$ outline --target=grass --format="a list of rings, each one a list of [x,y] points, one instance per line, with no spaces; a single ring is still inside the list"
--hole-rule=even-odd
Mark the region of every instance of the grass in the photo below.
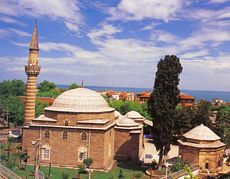
[[[141,173],[142,175],[141,179],[145,179],[149,178],[149,177],[145,175],[144,171],[140,166],[131,164],[132,163],[127,163],[125,164],[119,164],[110,171],[108,172],[102,172],[96,171],[92,172],[91,177],[93,179],[117,179],[121,169],[124,176],[124,179],[132,179],[135,174],[137,173]],[[50,179],[62,179],[62,174],[64,173],[69,174],[69,179],[73,177],[77,177],[78,173],[78,169],[64,168],[52,167],[51,170],[51,175]],[[22,170],[18,168],[19,163],[19,159],[16,159],[15,165],[10,169],[16,174],[22,177],[22,179],[33,179],[34,177],[35,176],[30,176],[30,173],[34,171],[34,166],[26,166],[25,170]],[[46,175],[44,176],[48,176],[49,171],[49,167],[41,167],[40,170]],[[16,153],[16,149],[14,145],[10,153],[10,162],[13,162],[13,153]],[[88,174],[85,174],[80,176],[81,179],[88,179]],[[7,162],[5,161],[0,162],[5,166],[7,166]],[[5,151],[1,151],[4,152],[5,154]]]
[[[91,177],[93,179],[117,179],[119,174],[120,170],[121,169],[123,173],[125,179],[132,179],[135,174],[137,173],[142,173],[142,177],[140,178],[145,179],[150,178],[143,173],[141,172],[143,171],[139,169],[139,170],[123,168],[118,167],[114,167],[114,169],[108,172],[100,172],[96,171],[92,172]],[[62,168],[52,167],[51,170],[51,179],[62,179],[62,173],[66,173],[69,174],[69,178],[76,177],[78,172],[77,173],[77,169]],[[25,170],[21,170],[15,165],[11,170],[16,174],[22,177],[22,179],[32,179],[35,177],[33,176],[29,176],[30,172],[33,171],[34,166],[26,166]],[[41,171],[46,175],[44,176],[48,176],[48,172],[49,168],[47,167],[41,167]],[[81,179],[88,179],[88,174],[83,174],[85,175],[81,175]]]

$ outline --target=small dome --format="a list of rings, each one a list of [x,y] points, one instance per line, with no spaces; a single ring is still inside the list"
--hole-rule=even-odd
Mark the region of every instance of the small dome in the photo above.
[[[138,126],[140,125],[133,120],[128,118],[127,118],[123,116],[122,115],[121,119],[118,120],[116,124],[117,126],[124,127],[133,127]]]
[[[218,136],[211,130],[207,127],[202,124],[192,129],[188,132],[183,135],[185,138],[197,140],[212,141],[220,140],[220,137]]]
[[[114,109],[109,107],[106,101],[99,93],[86,88],[78,88],[70,90],[69,90],[65,92],[58,96],[50,107],[46,107],[45,110],[57,111],[70,112],[105,112],[114,111]]]
[[[115,111],[115,118],[119,117],[118,118],[121,116],[121,113],[117,111]]]
[[[133,119],[141,119],[144,117],[142,116],[137,112],[135,111],[131,111],[127,113],[124,115],[128,118]]]

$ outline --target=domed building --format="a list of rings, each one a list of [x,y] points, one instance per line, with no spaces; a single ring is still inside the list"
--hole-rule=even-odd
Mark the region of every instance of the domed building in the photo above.
[[[76,166],[82,163],[84,159],[89,157],[93,159],[92,168],[103,169],[107,169],[112,167],[114,159],[129,159],[133,161],[138,161],[142,152],[142,148],[141,144],[143,135],[142,130],[143,126],[130,119],[123,116],[110,107],[108,105],[104,98],[97,92],[84,88],[79,88],[67,91],[56,98],[52,106],[44,108],[44,114],[32,120],[27,127],[24,127],[23,132],[23,147],[27,150],[30,157],[29,162],[34,162],[35,151],[34,146],[35,141],[39,140],[42,146],[41,155],[41,164],[50,164],[60,166]]]
[[[220,141],[220,137],[218,136],[211,130],[207,127],[202,124],[201,124],[183,135],[183,139],[182,140],[178,140],[179,146],[179,153],[182,159],[187,161],[191,164],[199,165],[201,174],[202,172],[207,173],[208,170],[211,174],[215,174],[222,170],[223,164],[223,158],[225,146],[225,144]]]
[[[47,166],[50,163],[57,166],[76,166],[83,163],[84,158],[93,158],[93,163],[91,167],[97,169],[108,169],[112,168],[115,159],[129,159],[133,161],[139,160],[143,147],[141,146],[143,135],[143,125],[137,123],[131,119],[126,118],[109,106],[103,97],[97,92],[84,88],[79,88],[67,91],[58,96],[50,107],[46,107],[43,114],[36,118],[35,117],[36,84],[37,78],[41,68],[38,63],[38,54],[39,50],[37,25],[35,24],[29,51],[29,58],[25,70],[27,77],[27,81],[25,107],[25,115],[23,127],[23,136],[22,141],[23,149],[26,150],[29,156],[28,163],[33,164],[36,155],[37,162]],[[36,164],[36,171],[38,169]]]

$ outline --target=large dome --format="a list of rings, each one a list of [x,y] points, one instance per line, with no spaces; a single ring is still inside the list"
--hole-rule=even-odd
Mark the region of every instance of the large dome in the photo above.
[[[72,112],[105,112],[114,111],[114,109],[109,107],[106,101],[99,93],[86,88],[78,88],[70,90],[69,90],[65,92],[58,96],[50,107],[46,107],[45,110],[55,111]]]

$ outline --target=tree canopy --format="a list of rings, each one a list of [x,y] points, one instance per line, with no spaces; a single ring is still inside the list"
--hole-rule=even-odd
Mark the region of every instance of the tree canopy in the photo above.
[[[157,66],[157,69],[153,91],[148,102],[148,108],[151,115],[153,119],[153,135],[154,143],[156,148],[159,152],[159,159],[158,168],[161,169],[163,162],[163,155],[167,155],[170,149],[170,146],[173,142],[173,138],[175,123],[175,119],[176,107],[180,100],[176,97],[181,93],[178,87],[180,79],[179,80],[179,75],[182,71],[182,66],[181,66],[179,58],[173,55],[166,55],[165,58],[160,60]]]
[[[68,88],[69,90],[79,88],[80,86],[75,83],[74,83],[70,84],[70,86]]]
[[[4,81],[0,83],[0,96],[21,96],[25,95],[25,83],[21,80],[4,80]]]
[[[46,80],[44,80],[44,81],[40,83],[38,87],[40,93],[41,92],[46,92],[56,88],[56,84],[52,82],[50,82]]]

